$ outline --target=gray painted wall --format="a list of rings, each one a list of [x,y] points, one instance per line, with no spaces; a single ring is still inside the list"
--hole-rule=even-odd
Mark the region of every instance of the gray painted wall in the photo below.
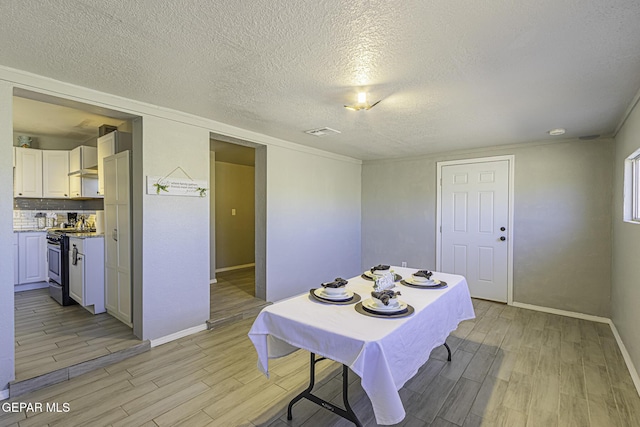
[[[215,235],[216,269],[255,263],[255,198],[254,167],[215,161]],[[236,210],[236,214],[232,216],[232,209]]]
[[[616,136],[614,196],[613,203],[613,243],[612,294],[612,310],[611,317],[630,355],[636,370],[640,368],[640,264],[639,260],[640,252],[640,224],[635,224],[623,222],[623,180],[624,160],[640,147],[640,108],[637,104],[621,129]]]
[[[511,154],[515,155],[514,260],[514,301],[593,315],[608,317],[610,312],[611,238],[611,202],[613,144],[612,140],[573,141],[524,145],[391,161],[364,162],[362,176],[362,269],[382,262],[397,265],[406,260],[411,267],[435,269],[436,254],[436,162],[440,161]]]
[[[142,268],[143,304],[143,339],[154,339],[193,327],[204,325],[209,318],[209,194],[205,197],[158,196],[154,194],[145,194],[142,199],[144,216]],[[143,175],[148,176],[164,176],[179,165],[194,180],[209,180],[209,130],[148,115],[143,117]]]
[[[14,312],[13,259],[11,255],[12,227],[13,178],[12,151],[13,128],[12,113],[12,98],[13,94],[12,85],[0,80],[0,182],[4,183],[0,187],[0,242],[2,242],[2,256],[0,256],[0,392],[8,388],[8,383],[14,379],[14,359],[15,355],[14,348]]]
[[[361,255],[361,164],[351,161],[345,161],[276,146],[269,146],[267,168],[267,271],[267,300],[274,301],[308,291],[312,287],[338,276],[351,277],[360,273]]]

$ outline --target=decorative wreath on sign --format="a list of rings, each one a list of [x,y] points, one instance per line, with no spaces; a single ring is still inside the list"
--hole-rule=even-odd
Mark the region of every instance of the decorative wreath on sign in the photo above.
[[[162,181],[169,177],[177,171],[179,170],[189,179],[193,182],[196,182],[188,175],[185,170],[178,165],[176,168],[152,185],[156,188],[156,194],[160,194],[160,191],[169,192],[169,184],[162,184]],[[199,193],[199,197],[205,197],[208,190],[208,188],[198,187],[194,190]]]

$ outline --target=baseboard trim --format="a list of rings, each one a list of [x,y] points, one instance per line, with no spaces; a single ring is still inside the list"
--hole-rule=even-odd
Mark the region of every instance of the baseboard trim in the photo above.
[[[151,339],[150,342],[151,348],[182,338],[208,329],[207,323],[190,328],[168,335],[155,339]]]
[[[21,292],[31,290],[48,288],[50,283],[46,282],[34,282],[36,283],[32,283],[17,285],[14,286],[14,292]]]
[[[214,284],[217,283],[217,279],[213,278],[215,279],[211,279],[210,281],[210,284]]]
[[[609,325],[615,338],[636,389],[639,395],[640,393],[640,377],[625,346],[623,341],[611,319],[607,318],[580,313],[545,307],[515,302],[511,304],[516,307],[560,315],[597,322],[604,323]]]
[[[609,323],[617,343],[620,349],[637,391],[640,395],[640,378],[636,369],[632,362],[631,357],[626,348],[623,342],[621,337],[618,332],[612,320]]]
[[[216,269],[215,272],[222,272],[240,269],[251,267],[255,267],[255,263],[248,263],[250,264],[245,264],[227,267],[221,268]]]
[[[611,324],[611,320],[608,318],[591,315],[583,313],[574,312],[568,311],[552,308],[534,305],[527,304],[518,302],[513,302],[512,305],[516,307],[553,314],[576,318],[586,320],[602,323]]]
[[[0,400],[5,400],[9,398],[9,389],[5,389],[0,391]]]

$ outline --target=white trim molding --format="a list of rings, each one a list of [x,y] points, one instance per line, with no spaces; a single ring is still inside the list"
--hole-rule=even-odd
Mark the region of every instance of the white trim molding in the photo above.
[[[0,400],[5,400],[9,398],[9,389],[4,389],[6,390],[0,390]]]
[[[636,369],[632,361],[631,357],[626,348],[616,328],[614,323],[610,319],[609,323],[611,327],[614,336],[619,347],[625,362],[635,386],[637,392],[640,394],[640,378]]]
[[[216,278],[212,279],[210,279],[210,284],[216,284],[218,282]]]
[[[609,318],[602,317],[581,313],[568,311],[552,308],[540,306],[517,302],[514,301],[511,305],[520,308],[543,312],[553,314],[569,317],[592,321],[600,323],[612,324]]]
[[[441,265],[442,259],[441,246],[442,232],[441,234],[442,218],[442,204],[441,200],[442,196],[442,167],[444,166],[501,161],[508,161],[509,167],[508,200],[508,222],[507,243],[508,247],[507,256],[507,305],[513,305],[513,253],[514,219],[515,155],[502,155],[487,157],[462,159],[447,161],[440,161],[436,163],[437,173],[436,190],[437,188],[436,203],[436,267],[437,271],[442,271]]]
[[[207,323],[186,329],[178,332],[155,339],[150,339],[150,347],[153,348],[160,345],[191,335],[199,332],[207,330]]]
[[[250,264],[245,264],[227,267],[221,268],[216,269],[215,271],[216,273],[221,272],[236,270],[251,267],[255,267],[255,263],[248,263]]]

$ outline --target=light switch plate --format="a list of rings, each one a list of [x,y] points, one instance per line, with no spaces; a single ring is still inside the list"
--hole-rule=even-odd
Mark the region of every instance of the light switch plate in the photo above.
[[[236,209],[232,209],[231,211],[231,215],[234,216],[236,215]]]

